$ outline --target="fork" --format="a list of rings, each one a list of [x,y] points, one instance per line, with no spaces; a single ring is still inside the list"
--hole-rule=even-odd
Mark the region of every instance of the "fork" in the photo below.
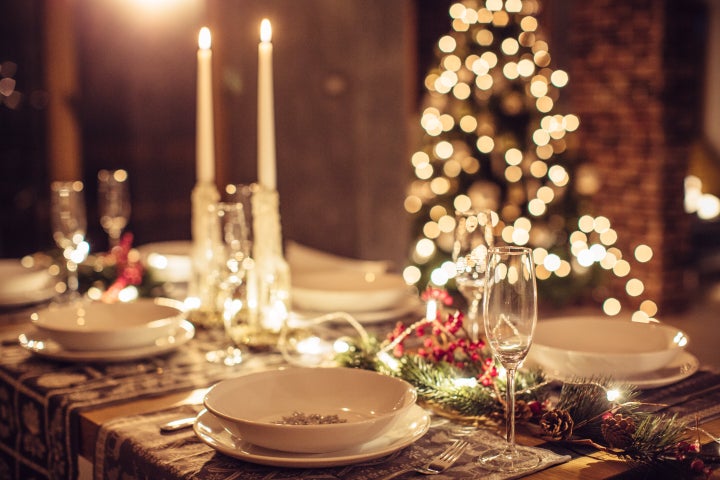
[[[455,463],[469,445],[467,441],[463,440],[455,440],[448,448],[425,464],[420,466],[409,467],[395,472],[377,480],[388,480],[393,479],[410,472],[417,472],[426,475],[431,475],[438,474],[446,470]]]

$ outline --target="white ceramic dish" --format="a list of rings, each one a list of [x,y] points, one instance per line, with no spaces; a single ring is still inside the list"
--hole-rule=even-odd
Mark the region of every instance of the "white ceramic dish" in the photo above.
[[[416,405],[395,420],[385,433],[369,442],[364,443],[352,448],[323,454],[294,453],[278,451],[259,447],[231,434],[223,427],[218,418],[205,409],[199,414],[194,425],[195,434],[205,443],[223,454],[248,462],[270,466],[300,468],[321,468],[348,465],[369,461],[383,457],[408,446],[420,439],[428,430],[430,425],[430,417],[426,411]]]
[[[394,308],[406,301],[409,294],[409,288],[401,276],[397,274],[368,272],[349,270],[338,270],[321,272],[308,272],[291,275],[292,288],[291,295],[294,308],[301,311],[315,311],[322,312],[343,311],[351,313],[356,312],[378,311]]]
[[[625,381],[641,389],[649,389],[663,387],[680,381],[691,376],[699,370],[699,360],[693,355],[687,352],[681,352],[671,363],[658,370],[641,374],[625,379]]]
[[[160,282],[183,283],[191,281],[192,269],[191,253],[192,243],[188,241],[168,241],[146,244],[138,247],[142,261],[154,279]]]
[[[37,269],[24,267],[19,259],[0,259],[0,305],[7,306],[12,306],[36,303],[52,298],[55,294],[53,277],[44,269]]]
[[[347,368],[291,368],[252,373],[220,382],[211,388],[205,396],[204,405],[234,435],[256,445],[276,450],[304,453],[325,453],[354,447],[371,440],[384,432],[396,417],[405,413],[415,404],[417,397],[415,389],[403,380],[371,371]],[[289,424],[284,420],[291,417],[297,412],[307,417],[314,414],[329,417],[337,415],[341,423]]]
[[[111,350],[84,351],[68,350],[51,339],[32,333],[19,335],[19,344],[27,350],[41,357],[59,361],[110,363],[135,360],[165,354],[175,350],[189,341],[194,337],[195,329],[191,323],[184,320],[178,325],[177,329],[167,336],[157,338],[152,345],[134,348]]]
[[[179,302],[167,299],[140,299],[127,303],[120,302],[112,304],[88,301],[61,305],[51,305],[32,314],[31,319],[33,324],[42,336],[50,338],[68,350],[88,351],[128,349],[152,345],[159,338],[169,336],[178,326],[183,319],[184,315]]]
[[[652,372],[648,372],[624,378],[616,378],[616,380],[628,383],[635,386],[640,389],[650,389],[657,388],[673,384],[691,376],[699,370],[699,360],[693,355],[685,351],[679,354],[672,362],[664,367]],[[552,379],[563,380],[567,378],[558,372],[548,371],[546,369],[545,374]]]
[[[616,379],[624,379],[659,370],[674,361],[688,342],[688,337],[680,330],[665,324],[633,322],[626,320],[603,317],[567,317],[538,321],[533,339],[533,343],[528,355],[528,361],[536,364],[557,376],[567,378],[576,377],[609,376]]]

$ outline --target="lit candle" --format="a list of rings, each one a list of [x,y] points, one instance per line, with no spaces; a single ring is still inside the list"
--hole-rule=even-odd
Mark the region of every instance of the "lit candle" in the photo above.
[[[437,301],[433,299],[429,300],[428,301],[426,307],[426,319],[431,320],[436,320],[437,316]]]
[[[272,33],[271,25],[268,19],[263,19],[261,23],[260,32],[261,41],[258,47],[258,146],[258,179],[261,186],[270,190],[276,190],[276,166],[274,113],[272,52],[273,48],[271,41]]]
[[[212,66],[211,33],[207,27],[202,27],[199,33],[197,59],[198,64],[197,79],[196,144],[196,157],[197,183],[214,183],[214,138],[212,92]]]

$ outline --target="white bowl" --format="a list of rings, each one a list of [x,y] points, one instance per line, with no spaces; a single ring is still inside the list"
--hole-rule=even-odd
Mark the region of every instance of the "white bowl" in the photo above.
[[[257,372],[221,382],[210,389],[204,400],[205,407],[221,421],[226,430],[236,436],[256,445],[280,451],[307,453],[323,453],[341,450],[363,444],[381,435],[397,416],[405,413],[415,404],[417,396],[414,388],[403,380],[366,370],[346,368],[290,368],[292,369]],[[336,415],[343,423],[287,424],[284,419],[292,416],[295,411],[305,416],[318,415],[329,417]]]
[[[36,268],[28,268],[22,265],[21,261],[17,259],[0,259],[0,296],[15,296],[48,288],[52,286],[52,277],[46,269]]]
[[[532,345],[527,358],[529,363],[535,363],[541,367],[551,376],[561,378],[607,376],[620,380],[636,375],[655,371],[671,363],[683,349],[689,340],[684,332],[668,325],[656,323],[640,323],[627,320],[591,316],[589,317],[572,317],[542,320],[537,323]]]
[[[292,289],[291,294],[293,305],[297,310],[324,312],[340,311],[353,312],[375,311],[387,309],[394,307],[405,301],[409,295],[409,289],[401,275],[366,271],[338,270],[340,271],[309,272],[292,275]]]
[[[168,299],[139,299],[129,303],[121,303],[86,302],[49,307],[31,314],[32,322],[37,330],[69,350],[89,351],[126,349],[152,345],[159,339],[169,336],[178,328],[184,316],[179,303]]]

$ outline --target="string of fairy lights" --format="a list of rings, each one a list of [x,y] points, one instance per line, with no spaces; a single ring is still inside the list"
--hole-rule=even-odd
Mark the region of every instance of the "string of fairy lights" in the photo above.
[[[467,0],[451,5],[452,31],[437,41],[438,66],[425,76],[426,102],[420,117],[420,125],[424,132],[424,145],[410,157],[416,178],[410,184],[404,205],[406,210],[418,220],[419,234],[412,247],[411,262],[402,272],[407,283],[424,287],[426,283],[442,287],[452,281],[456,269],[451,257],[456,211],[488,209],[498,213],[496,235],[506,243],[533,247],[537,278],[541,281],[587,275],[592,268],[599,268],[625,280],[625,291],[638,307],[631,317],[636,321],[654,321],[658,306],[651,300],[639,301],[645,290],[645,283],[633,275],[633,262],[649,262],[654,255],[650,246],[641,243],[628,255],[617,246],[618,236],[609,218],[580,213],[572,226],[557,208],[572,191],[590,197],[601,184],[589,168],[570,169],[561,159],[568,148],[567,135],[579,127],[580,121],[576,115],[554,113],[560,91],[569,81],[566,71],[550,68],[551,56],[536,19],[539,8],[537,0],[488,0],[484,2]],[[608,315],[618,315],[624,307],[620,299],[608,296],[602,300],[602,309]]]

